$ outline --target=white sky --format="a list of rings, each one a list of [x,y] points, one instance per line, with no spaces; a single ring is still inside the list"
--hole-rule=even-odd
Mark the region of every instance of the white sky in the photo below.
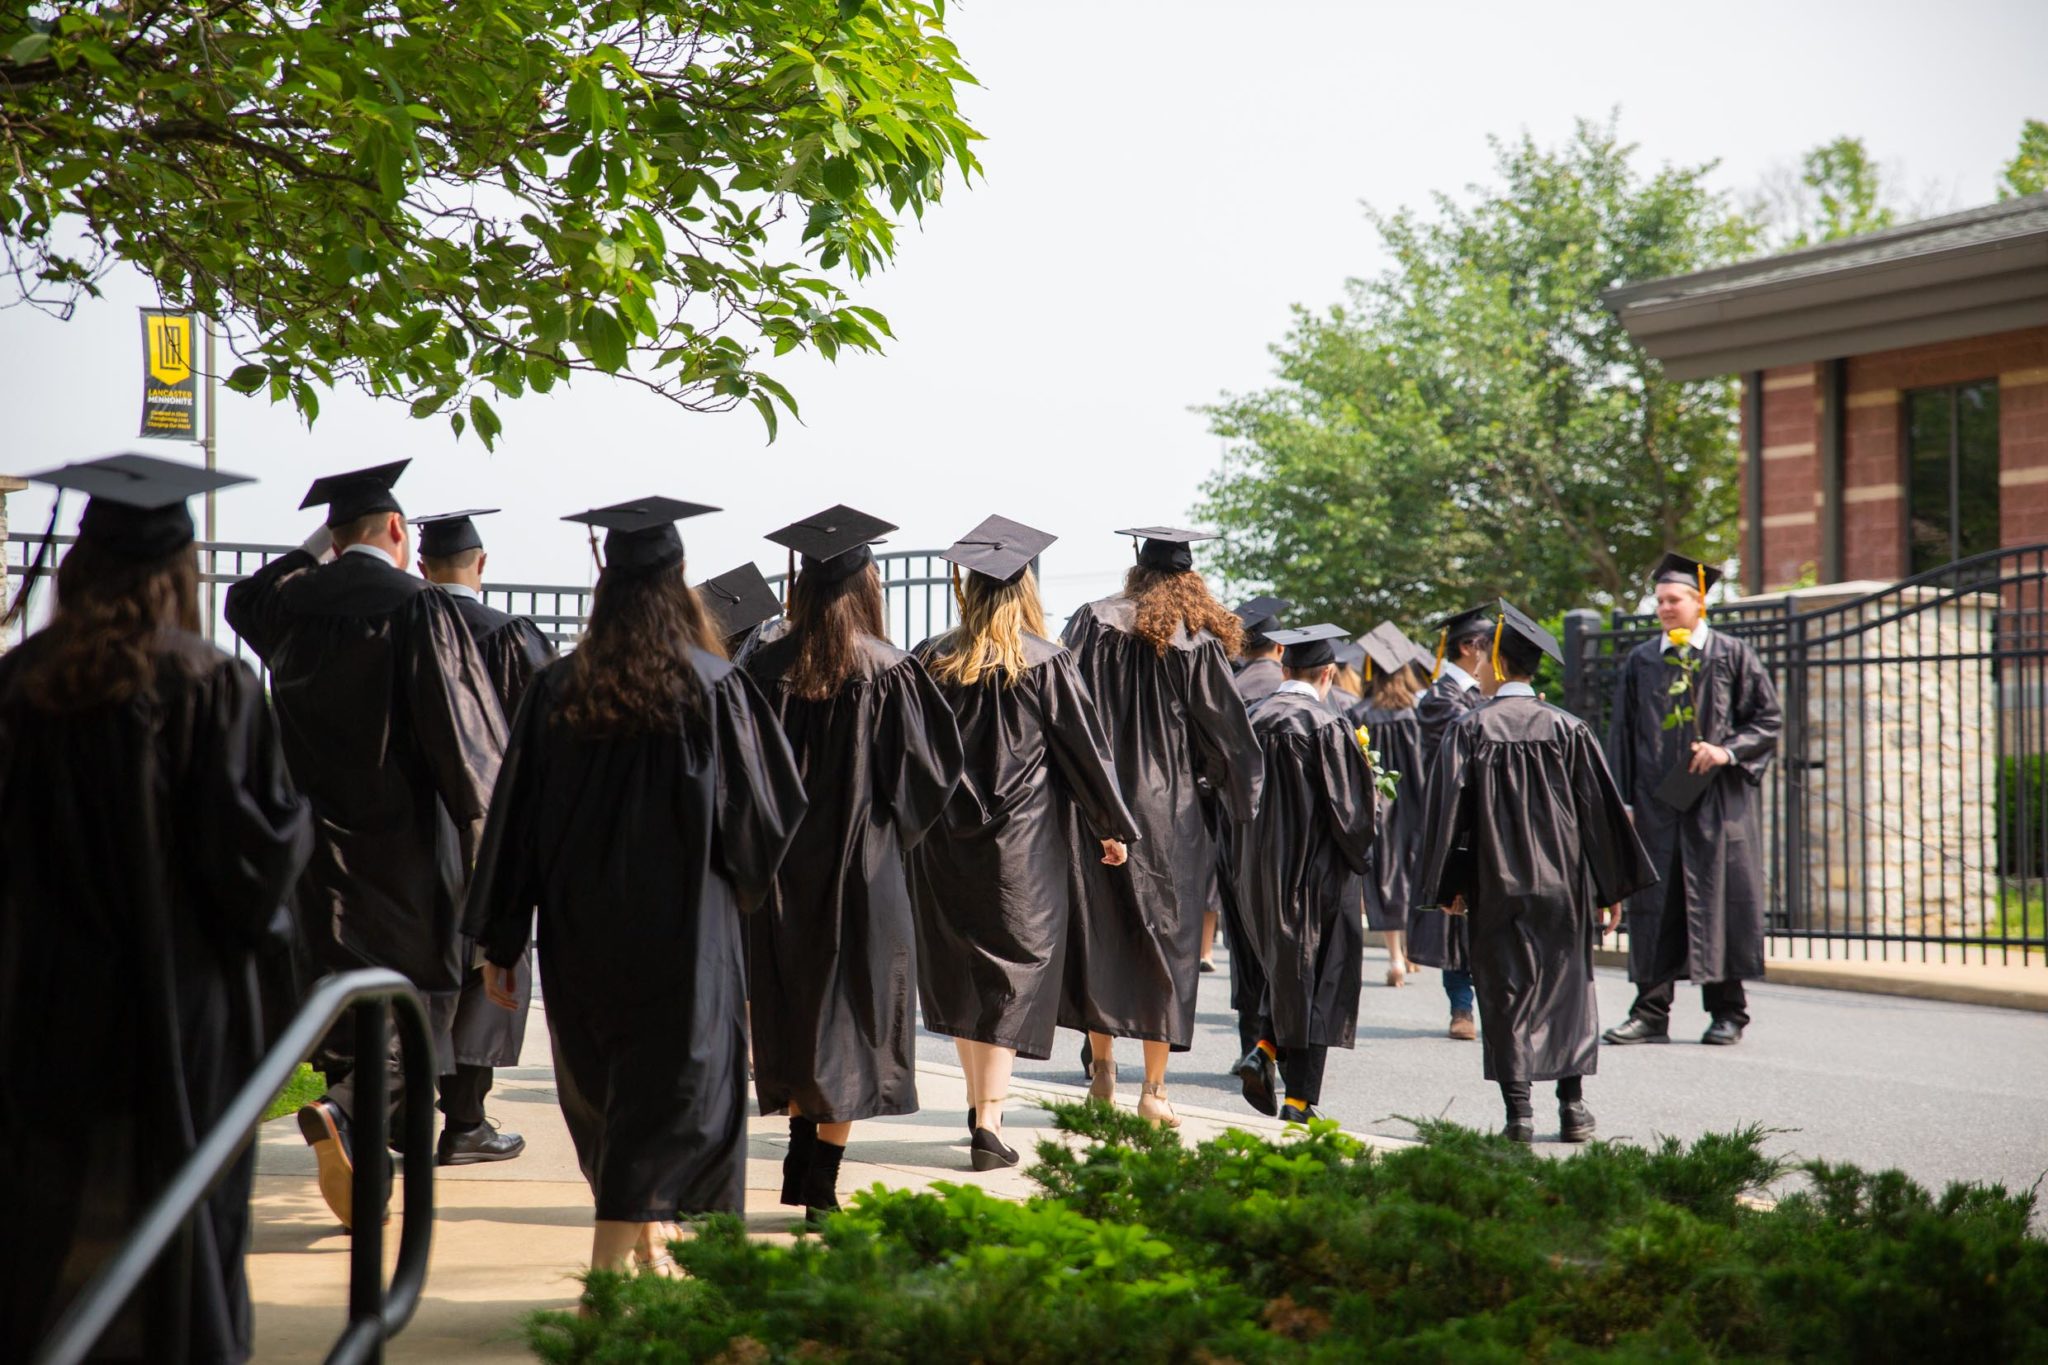
[[[1400,5],[1264,0],[954,0],[950,29],[984,88],[965,93],[988,177],[901,233],[898,264],[855,295],[888,314],[898,338],[885,357],[780,364],[805,416],[770,447],[753,411],[705,418],[595,375],[553,394],[497,404],[507,426],[497,452],[349,390],[329,395],[310,433],[288,408],[228,395],[221,409],[221,465],[264,481],[220,496],[221,538],[295,543],[315,518],[293,510],[312,477],[410,455],[417,461],[398,488],[409,513],[502,505],[487,527],[493,580],[585,582],[588,547],[561,514],[656,491],[727,508],[683,526],[695,578],[755,557],[772,573],[783,561],[760,533],[841,500],[902,524],[894,548],[942,546],[994,511],[1062,535],[1045,559],[1047,605],[1055,616],[1111,589],[1130,558],[1118,525],[1182,523],[1221,450],[1191,406],[1265,384],[1292,303],[1323,307],[1383,262],[1358,205],[1413,206],[1490,174],[1489,133],[1561,142],[1576,118],[1621,109],[1621,135],[1639,144],[1645,165],[1721,158],[1721,183],[1741,192],[1817,143],[1849,133],[1945,209],[1988,201],[2025,117],[2048,117],[2048,5],[2032,0],[1687,7],[1634,3]],[[23,309],[0,313],[0,469],[17,472],[130,447],[197,461],[197,447],[138,440],[138,306],[153,301],[138,276],[120,275],[66,323]],[[14,529],[41,529],[49,504],[39,490],[10,500]]]

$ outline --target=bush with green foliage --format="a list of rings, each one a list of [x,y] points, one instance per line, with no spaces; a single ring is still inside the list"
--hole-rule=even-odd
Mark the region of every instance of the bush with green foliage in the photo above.
[[[675,1250],[690,1279],[590,1275],[586,1316],[537,1314],[530,1337],[541,1357],[554,1362],[977,1360],[987,1362],[1798,1358],[1807,1360],[2048,1359],[2048,1244],[2028,1232],[2034,1196],[1960,1185],[1933,1197],[1900,1175],[1812,1164],[1808,1190],[1761,1209],[1745,1199],[1786,1173],[1753,1130],[1649,1147],[1597,1144],[1565,1161],[1450,1125],[1424,1124],[1421,1145],[1375,1153],[1326,1122],[1278,1143],[1237,1131],[1191,1148],[1128,1114],[1091,1106],[1058,1109],[1057,1125],[1085,1143],[1039,1145],[1039,1198],[1012,1204],[969,1186],[940,1186],[936,1193],[865,1192],[818,1237],[783,1246],[749,1241],[737,1219],[715,1218]]]

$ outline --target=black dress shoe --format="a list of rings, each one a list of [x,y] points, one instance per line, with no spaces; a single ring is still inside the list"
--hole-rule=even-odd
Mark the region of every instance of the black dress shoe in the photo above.
[[[1631,1017],[1622,1024],[1607,1030],[1602,1034],[1602,1042],[1610,1045],[1665,1044],[1669,1042],[1668,1030],[1658,1028],[1636,1017]]]
[[[1264,1049],[1255,1047],[1239,1060],[1234,1070],[1240,1079],[1243,1097],[1256,1111],[1268,1116],[1277,1116],[1279,1107],[1279,1076],[1276,1062]]]
[[[1716,1018],[1702,1037],[1702,1044],[1724,1046],[1733,1045],[1740,1042],[1743,1034],[1743,1028],[1731,1020]]]
[[[317,1184],[325,1202],[344,1228],[353,1229],[353,1182],[352,1139],[348,1118],[335,1104],[323,1097],[300,1108],[295,1116],[303,1138],[312,1149],[317,1161]]]
[[[1567,1143],[1581,1143],[1589,1141],[1594,1137],[1596,1130],[1595,1117],[1583,1101],[1568,1101],[1560,1103],[1560,1141]]]
[[[1202,959],[1199,963],[1199,972],[1202,974],[1210,974],[1217,971],[1216,965],[1212,960],[1206,959]]]
[[[1020,1161],[1019,1153],[1003,1141],[999,1135],[985,1128],[975,1128],[971,1144],[971,1160],[973,1169],[978,1172],[1015,1167]]]
[[[1501,1133],[1509,1141],[1526,1145],[1532,1144],[1534,1139],[1533,1120],[1517,1118],[1506,1124]]]
[[[516,1158],[523,1153],[526,1144],[522,1135],[501,1131],[488,1121],[467,1130],[444,1129],[437,1143],[436,1165],[446,1166],[504,1161]]]
[[[1317,1120],[1326,1117],[1322,1110],[1313,1105],[1300,1106],[1290,1105],[1283,1105],[1279,1116],[1287,1122],[1306,1124],[1312,1120]]]

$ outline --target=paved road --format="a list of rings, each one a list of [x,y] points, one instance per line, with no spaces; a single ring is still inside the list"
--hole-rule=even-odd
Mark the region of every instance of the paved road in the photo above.
[[[1932,1188],[1962,1179],[2030,1189],[2048,1172],[2048,1014],[1767,984],[1750,985],[1752,1027],[1736,1048],[1708,1048],[1696,1042],[1707,1023],[1695,991],[1682,987],[1670,1045],[1605,1049],[1585,1091],[1605,1136],[1644,1140],[1666,1134],[1687,1137],[1755,1122],[1781,1130],[1769,1142],[1776,1153],[1901,1170]],[[1411,1137],[1403,1116],[1440,1116],[1488,1129],[1502,1122],[1498,1091],[1483,1079],[1478,1045],[1446,1039],[1447,1007],[1436,972],[1425,972],[1397,991],[1384,987],[1385,957],[1368,952],[1357,1049],[1330,1055],[1323,1108],[1357,1132]],[[1228,1004],[1228,953],[1218,949],[1219,972],[1203,978],[1194,1048],[1175,1057],[1168,1084],[1184,1100],[1220,1108],[1243,1106],[1235,1078],[1223,1074],[1236,1058],[1235,1023]],[[1018,1062],[1019,1077],[1078,1082],[1078,1035],[1062,1031],[1050,1062]],[[1623,1019],[1633,993],[1621,970],[1600,970],[1598,991],[1603,1022]],[[1138,1077],[1136,1045],[1121,1047],[1122,1097],[1133,1099]],[[1555,1107],[1538,1086],[1538,1138],[1556,1135]],[[921,1057],[953,1061],[951,1040],[921,1033]]]

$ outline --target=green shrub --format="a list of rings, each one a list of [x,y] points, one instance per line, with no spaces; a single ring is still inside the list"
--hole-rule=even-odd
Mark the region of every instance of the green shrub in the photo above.
[[[941,1185],[935,1193],[865,1192],[819,1236],[786,1247],[748,1241],[736,1219],[710,1219],[675,1251],[691,1279],[589,1275],[586,1316],[537,1314],[530,1338],[544,1359],[561,1362],[978,1360],[983,1362],[1399,1360],[2048,1359],[2048,1244],[2029,1234],[2033,1195],[1957,1185],[1937,1199],[1899,1175],[1817,1164],[1806,1168],[1811,1188],[1767,1209],[1744,1199],[1786,1172],[1763,1153],[1760,1129],[1642,1148],[1599,1143],[1561,1162],[1452,1125],[1424,1124],[1419,1146],[1376,1155],[1326,1123],[1278,1144],[1237,1131],[1190,1148],[1128,1114],[1086,1105],[1056,1110],[1057,1125],[1085,1143],[1041,1143],[1033,1175],[1045,1193],[1026,1203],[1006,1203],[971,1187]]]

